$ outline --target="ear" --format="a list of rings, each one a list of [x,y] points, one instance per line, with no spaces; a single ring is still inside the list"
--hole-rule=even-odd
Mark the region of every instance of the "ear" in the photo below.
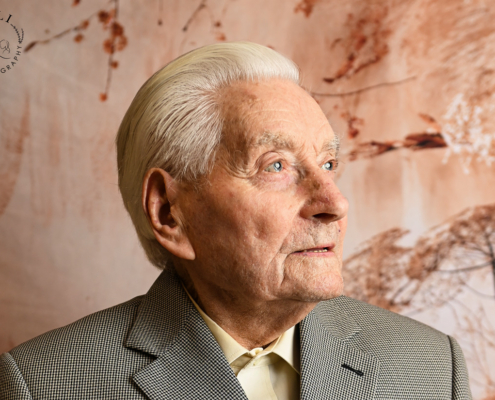
[[[195,252],[184,230],[181,220],[181,214],[180,205],[177,201],[181,188],[177,181],[170,176],[167,172],[159,168],[152,168],[147,172],[143,181],[142,196],[142,202],[143,208],[151,224],[155,237],[160,244],[172,254],[180,259],[195,260]]]

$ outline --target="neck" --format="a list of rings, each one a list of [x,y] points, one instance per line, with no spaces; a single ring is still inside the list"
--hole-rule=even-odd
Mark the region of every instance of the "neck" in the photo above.
[[[205,313],[242,346],[249,350],[260,347],[265,347],[278,338],[287,330],[301,321],[318,304],[291,300],[258,301],[235,296],[230,292],[219,290],[210,290],[200,284],[194,284],[187,274],[178,274],[191,296]]]

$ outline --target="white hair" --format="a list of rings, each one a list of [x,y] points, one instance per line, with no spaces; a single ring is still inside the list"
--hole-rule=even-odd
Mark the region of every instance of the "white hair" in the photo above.
[[[223,125],[221,110],[215,94],[235,81],[257,81],[275,78],[289,80],[299,85],[299,69],[293,62],[268,47],[248,42],[231,42],[205,46],[187,53],[169,63],[148,79],[135,96],[120,125],[116,139],[119,186],[125,206],[134,224],[137,234],[149,260],[160,269],[165,269],[171,254],[155,239],[149,220],[143,209],[141,200],[143,179],[149,169],[155,167],[162,168],[178,181],[194,181],[210,172],[214,162],[216,149],[220,142]]]

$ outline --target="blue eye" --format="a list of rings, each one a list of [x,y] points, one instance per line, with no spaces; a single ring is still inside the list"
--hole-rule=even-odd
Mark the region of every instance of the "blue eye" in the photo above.
[[[283,166],[281,162],[279,161],[277,161],[268,166],[265,170],[265,171],[270,172],[281,172],[283,168]]]
[[[337,161],[333,160],[325,163],[322,167],[322,169],[329,171],[334,171],[337,167]]]

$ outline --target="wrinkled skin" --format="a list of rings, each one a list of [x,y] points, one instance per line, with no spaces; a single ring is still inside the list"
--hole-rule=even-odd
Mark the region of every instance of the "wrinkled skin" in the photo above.
[[[222,142],[217,152],[214,167],[206,182],[196,190],[186,183],[178,183],[161,169],[150,170],[145,181],[143,199],[158,241],[172,253],[177,272],[205,312],[245,348],[264,346],[304,318],[318,302],[341,295],[344,288],[341,274],[343,242],[346,227],[347,201],[335,185],[336,151],[332,148],[334,133],[320,107],[303,89],[289,81],[270,80],[256,83],[238,82],[223,90],[219,97],[225,120]]]

